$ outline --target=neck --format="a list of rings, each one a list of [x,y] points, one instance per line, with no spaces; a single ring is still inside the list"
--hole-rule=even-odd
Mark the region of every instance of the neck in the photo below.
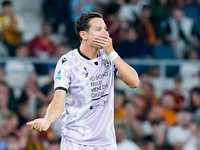
[[[80,46],[80,52],[87,57],[91,59],[93,59],[97,58],[98,49],[90,46],[87,42],[88,41],[82,41],[81,45]]]

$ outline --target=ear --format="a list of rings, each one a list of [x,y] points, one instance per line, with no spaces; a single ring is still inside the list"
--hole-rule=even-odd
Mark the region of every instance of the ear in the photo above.
[[[79,34],[82,39],[82,40],[87,41],[87,33],[84,31],[80,31]]]

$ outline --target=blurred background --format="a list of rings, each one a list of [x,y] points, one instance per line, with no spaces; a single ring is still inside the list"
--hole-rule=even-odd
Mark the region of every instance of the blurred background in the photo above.
[[[41,132],[33,131],[25,125],[27,121],[40,117],[44,117],[48,105],[51,101],[53,97],[53,78],[55,66],[58,60],[62,55],[79,46],[79,42],[74,31],[74,24],[77,18],[83,13],[94,11],[102,13],[109,32],[113,40],[114,49],[118,52],[122,59],[135,68],[139,75],[141,83],[139,87],[135,89],[131,89],[118,79],[115,79],[115,93],[114,118],[118,150],[200,150],[200,63],[199,59],[200,51],[200,0],[194,0],[82,0],[0,0],[1,5],[0,8],[0,150],[59,150],[61,135],[61,122],[59,118],[47,132]]]

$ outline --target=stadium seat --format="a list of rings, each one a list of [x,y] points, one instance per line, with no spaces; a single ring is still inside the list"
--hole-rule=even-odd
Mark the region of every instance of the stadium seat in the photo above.
[[[175,59],[175,55],[171,46],[167,44],[164,44],[160,46],[155,46],[153,49],[153,55],[155,59]]]

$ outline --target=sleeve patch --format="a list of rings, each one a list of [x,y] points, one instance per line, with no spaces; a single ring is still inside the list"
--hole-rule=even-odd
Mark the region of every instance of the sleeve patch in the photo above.
[[[61,80],[61,69],[59,69],[58,73],[57,71],[56,79]]]

